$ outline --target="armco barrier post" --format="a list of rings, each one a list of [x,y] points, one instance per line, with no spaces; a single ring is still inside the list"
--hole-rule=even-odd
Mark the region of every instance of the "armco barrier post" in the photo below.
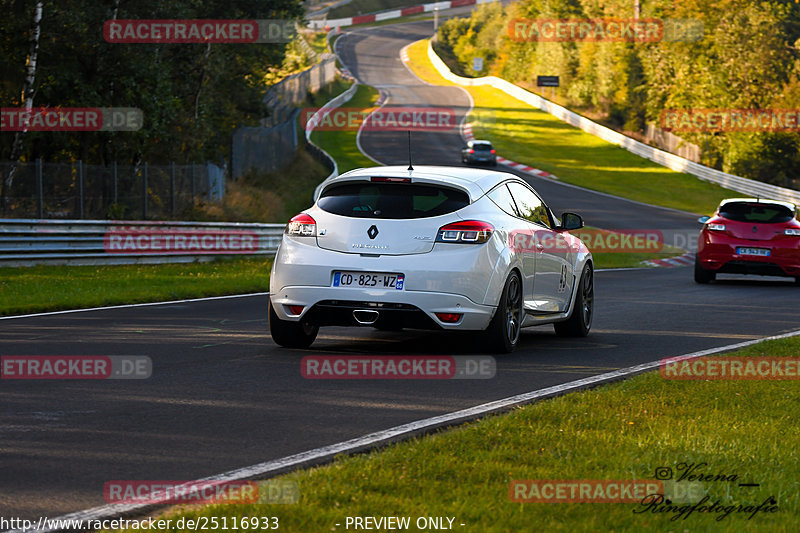
[[[78,191],[78,212],[79,210],[78,219],[84,219],[84,190],[83,171],[83,167],[82,160],[77,160],[77,169]]]
[[[36,175],[37,183],[36,181],[37,193],[37,216],[40,220],[43,218],[43,186],[42,179],[43,181],[42,172],[42,162],[41,158],[36,158]]]
[[[113,196],[115,206],[118,202],[118,168],[117,163],[118,162],[114,161],[113,166]]]
[[[147,165],[146,161],[143,165],[142,174],[142,219],[145,220],[147,219],[147,190],[148,186]]]
[[[170,161],[170,212],[173,217],[175,214],[175,165],[174,161]]]

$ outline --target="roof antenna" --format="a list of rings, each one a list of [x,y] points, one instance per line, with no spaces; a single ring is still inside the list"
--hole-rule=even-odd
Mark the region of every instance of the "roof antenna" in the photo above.
[[[408,153],[409,165],[407,170],[412,171],[414,170],[412,165],[411,146],[411,130],[408,130]]]

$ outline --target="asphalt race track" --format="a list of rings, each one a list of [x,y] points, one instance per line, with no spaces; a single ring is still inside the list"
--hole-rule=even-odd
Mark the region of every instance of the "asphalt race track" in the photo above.
[[[50,381],[1,381],[0,388],[0,506],[4,515],[32,519],[42,515],[51,517],[104,504],[102,489],[107,480],[191,480],[326,445],[409,422],[614,369],[792,330],[800,323],[800,310],[796,304],[800,290],[785,280],[729,277],[716,285],[695,285],[690,267],[597,272],[595,314],[592,333],[585,339],[558,339],[550,326],[524,330],[519,349],[513,355],[497,357],[497,376],[492,380],[412,381],[306,380],[300,375],[300,358],[308,354],[472,354],[475,347],[474,336],[423,332],[390,333],[358,328],[325,328],[310,350],[286,350],[273,345],[267,330],[265,295],[92,311],[0,320],[0,355],[147,355],[153,359],[153,376],[146,380]],[[433,33],[429,22],[356,31],[341,38],[340,49],[345,63],[364,82],[382,86],[394,104],[457,105],[465,113],[469,105],[463,90],[424,85],[407,71],[397,56],[403,45]],[[540,179],[530,181],[557,212],[571,209],[583,214],[590,225],[611,228],[642,228],[697,232],[696,216],[615,199]],[[459,164],[461,141],[456,132],[419,134],[414,138],[416,163]],[[406,162],[404,137],[398,149],[396,132],[362,137],[362,145],[375,158],[388,163]]]

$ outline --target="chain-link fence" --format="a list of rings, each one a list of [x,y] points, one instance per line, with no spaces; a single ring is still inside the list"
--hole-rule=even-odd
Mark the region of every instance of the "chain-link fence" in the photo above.
[[[259,171],[274,172],[278,171],[290,162],[295,156],[297,149],[297,140],[296,121],[293,115],[287,122],[273,127],[243,127],[236,130],[232,137],[232,150],[231,154],[232,168],[232,178],[237,179],[250,171]]]
[[[270,109],[270,116],[262,120],[262,126],[267,127],[283,123],[289,120],[295,111],[295,107],[306,99],[309,93],[317,92],[324,86],[334,81],[336,75],[335,54],[322,54],[318,63],[303,71],[287,77],[271,87],[266,93],[263,100],[264,104]]]
[[[152,165],[126,166],[114,164],[108,166],[86,165],[80,160],[73,163],[50,163],[38,161],[19,163],[11,187],[6,192],[5,206],[0,205],[0,216],[7,218],[137,219],[165,219],[178,215],[183,210],[194,205],[195,200],[220,201],[224,193],[226,169],[210,163],[181,165]],[[0,162],[0,179],[7,178],[12,162]]]

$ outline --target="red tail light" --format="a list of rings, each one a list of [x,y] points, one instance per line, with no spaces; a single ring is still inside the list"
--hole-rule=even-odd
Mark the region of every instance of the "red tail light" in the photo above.
[[[496,152],[495,149],[491,149],[490,153],[491,152],[493,154],[497,153]]]
[[[298,305],[288,305],[286,307],[291,315],[299,315],[303,312],[304,306]]]
[[[481,221],[470,220],[468,221],[461,221],[449,224],[442,227],[438,230],[436,242],[449,243],[457,243],[478,244],[487,242],[491,236],[494,228],[491,224]]]
[[[435,313],[436,317],[441,321],[445,323],[457,323],[461,318],[463,314],[457,313]]]
[[[470,149],[469,152],[471,154],[472,154],[476,151],[474,149]]]
[[[316,236],[316,222],[311,216],[302,213],[292,218],[287,225],[286,232],[287,235],[303,236]]]

